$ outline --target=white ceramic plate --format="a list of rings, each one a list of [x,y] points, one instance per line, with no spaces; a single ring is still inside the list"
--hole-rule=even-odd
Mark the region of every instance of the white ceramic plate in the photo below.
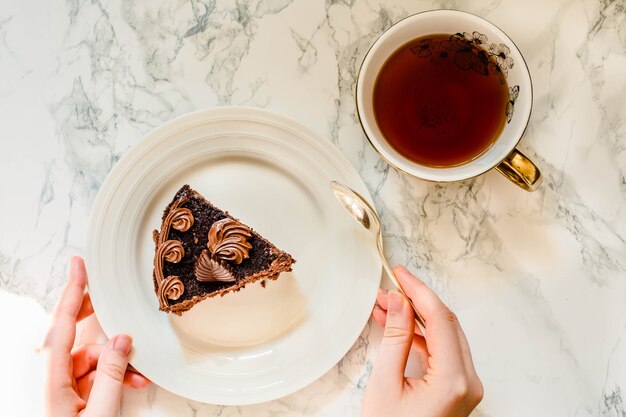
[[[87,263],[92,301],[100,323],[108,336],[123,332],[134,336],[134,348],[131,363],[155,383],[181,396],[212,404],[237,405],[268,401],[292,393],[321,377],[347,353],[367,322],[381,277],[381,265],[369,236],[339,205],[328,186],[331,179],[343,182],[369,198],[366,187],[347,159],[330,143],[297,123],[262,110],[247,108],[221,108],[195,112],[173,120],[153,131],[123,156],[102,185],[93,209],[88,240]],[[153,243],[150,231],[159,227],[162,211],[180,187],[187,183],[217,205],[254,228],[297,260],[293,270],[263,288],[258,284],[248,286],[241,292],[203,301],[179,318],[159,311],[152,280]]]

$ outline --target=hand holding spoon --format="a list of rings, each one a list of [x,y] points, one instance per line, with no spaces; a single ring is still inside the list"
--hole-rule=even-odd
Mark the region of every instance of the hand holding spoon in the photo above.
[[[402,293],[409,302],[414,310],[418,326],[422,332],[424,332],[425,322],[423,318],[409,297],[407,297],[392,271],[388,263],[384,254],[380,219],[375,211],[366,200],[353,190],[346,186],[331,180],[330,185],[332,190],[336,197],[342,205],[354,219],[371,232],[375,237],[378,251],[385,271],[400,293]]]

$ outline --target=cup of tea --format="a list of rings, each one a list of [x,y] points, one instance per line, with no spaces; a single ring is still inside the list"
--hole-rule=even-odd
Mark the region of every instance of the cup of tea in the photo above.
[[[495,168],[515,184],[528,191],[535,191],[541,182],[540,170],[516,148],[529,122],[532,105],[532,84],[528,68],[518,48],[504,32],[490,22],[469,13],[453,10],[433,10],[412,15],[396,23],[378,38],[367,53],[361,66],[356,88],[357,113],[365,135],[380,156],[397,169],[417,178],[440,182],[460,181],[477,176]]]

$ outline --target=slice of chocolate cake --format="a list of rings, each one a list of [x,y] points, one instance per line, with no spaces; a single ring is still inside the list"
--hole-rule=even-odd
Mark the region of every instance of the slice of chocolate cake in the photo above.
[[[161,310],[179,315],[188,310],[201,300],[241,289],[247,284],[259,281],[265,286],[265,280],[275,280],[282,272],[291,271],[291,266],[295,261],[290,255],[275,246],[243,223],[213,205],[188,185],[184,185],[176,194],[173,200],[166,208],[163,214],[161,229],[153,231],[153,238],[156,246],[155,250],[153,280]]]

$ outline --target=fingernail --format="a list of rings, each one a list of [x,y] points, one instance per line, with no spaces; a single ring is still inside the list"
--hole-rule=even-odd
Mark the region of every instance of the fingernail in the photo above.
[[[390,291],[388,294],[388,311],[391,312],[401,312],[403,307],[404,300],[401,294],[400,294],[396,291]]]
[[[121,334],[114,337],[113,342],[113,348],[117,351],[126,355],[129,353],[132,345],[132,339],[129,335]]]
[[[398,270],[402,272],[408,272],[408,271],[403,265],[399,264],[398,264],[393,267],[395,268],[393,269]]]
[[[383,288],[379,288],[378,290],[378,294],[381,295],[386,295],[388,292],[388,290]]]

